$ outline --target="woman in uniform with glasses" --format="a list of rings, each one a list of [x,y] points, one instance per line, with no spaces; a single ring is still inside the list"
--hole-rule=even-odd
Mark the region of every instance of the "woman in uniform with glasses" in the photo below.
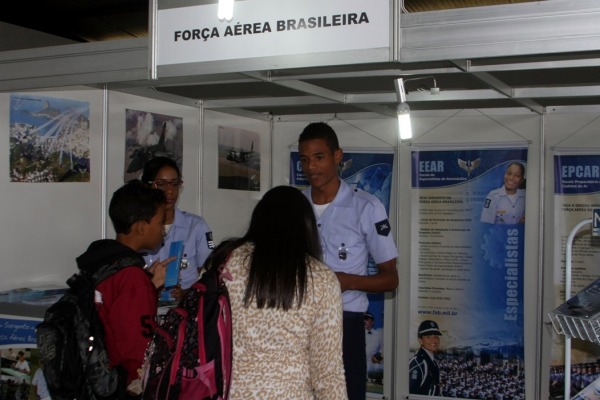
[[[184,245],[183,256],[180,267],[180,285],[171,292],[172,297],[179,299],[183,296],[184,290],[188,289],[198,278],[200,269],[214,247],[212,232],[209,226],[203,217],[180,210],[177,206],[178,197],[183,184],[180,168],[175,161],[167,157],[154,157],[145,164],[141,180],[151,187],[162,190],[166,194],[165,238],[161,247],[157,250],[144,256],[148,266],[158,259],[164,260],[169,257],[170,246],[173,241],[183,241]]]

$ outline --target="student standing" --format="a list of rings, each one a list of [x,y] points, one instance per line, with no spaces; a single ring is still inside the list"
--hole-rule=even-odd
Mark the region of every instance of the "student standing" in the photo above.
[[[268,191],[254,209],[248,230],[242,238],[227,241],[217,247],[207,262],[207,268],[218,266],[227,258],[226,266],[233,280],[226,280],[231,302],[233,330],[233,352],[230,400],[347,400],[342,359],[342,313],[340,285],[334,273],[321,260],[321,249],[317,238],[315,218],[310,204],[298,189],[288,186],[278,186]]]
[[[43,374],[43,365],[40,359],[40,364],[33,377],[31,383],[35,390],[38,400],[51,400],[51,399],[45,378]]]
[[[173,296],[178,299],[182,297],[184,290],[189,288],[198,278],[199,270],[214,247],[212,232],[209,226],[203,217],[190,213],[182,211],[177,207],[178,196],[183,186],[182,176],[179,167],[175,161],[167,157],[155,157],[146,163],[141,179],[145,184],[163,191],[166,195],[165,220],[165,227],[166,235],[161,246],[144,257],[149,266],[153,261],[166,259],[169,255],[171,243],[175,241],[184,241],[184,253],[180,267],[180,286],[172,291]]]
[[[29,374],[30,373],[30,369],[28,361],[25,358],[25,353],[22,351],[18,351],[17,361],[13,363],[13,368],[20,372],[25,374]]]
[[[313,206],[316,215],[320,240],[324,255],[324,261],[337,275],[343,294],[344,323],[343,346],[344,365],[349,400],[366,399],[366,363],[364,315],[368,307],[367,293],[392,291],[398,287],[398,275],[396,265],[397,251],[385,207],[376,197],[359,189],[353,189],[339,177],[338,168],[342,160],[343,153],[334,130],[327,123],[315,122],[305,127],[299,138],[299,152],[302,169],[311,185],[303,192]],[[378,266],[378,273],[369,276],[367,270],[369,254]]]
[[[120,260],[127,261],[126,266],[99,283],[96,287],[95,301],[99,317],[104,327],[106,344],[111,366],[120,369],[119,388],[113,399],[131,399],[136,398],[129,385],[138,379],[146,348],[155,330],[158,304],[158,288],[164,285],[166,266],[173,258],[168,258],[143,269],[144,261],[140,251],[154,249],[159,246],[164,236],[165,204],[165,196],[162,191],[149,188],[138,181],[131,181],[115,191],[109,205],[109,215],[116,232],[116,240],[103,239],[92,242],[86,251],[76,259],[78,268],[92,273],[102,266]]]

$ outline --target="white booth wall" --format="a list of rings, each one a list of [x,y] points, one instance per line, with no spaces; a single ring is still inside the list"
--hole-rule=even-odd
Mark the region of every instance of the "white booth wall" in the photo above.
[[[182,177],[184,181],[184,187],[179,195],[178,206],[183,210],[202,214],[202,197],[199,190],[201,179],[202,148],[201,144],[202,134],[200,117],[202,112],[197,108],[191,107],[115,92],[108,92],[108,122],[106,161],[107,165],[107,206],[114,191],[124,183],[126,109],[135,110],[181,118],[183,123],[183,148]],[[115,238],[114,231],[107,216],[106,220],[107,232],[107,237]]]
[[[9,137],[10,103],[11,93],[0,93],[0,124],[4,130],[3,143],[0,147],[0,205],[0,224],[3,228],[0,237],[0,253],[2,257],[2,277],[0,281],[0,290],[55,284],[64,286],[66,280],[75,270],[75,257],[82,254],[89,242],[102,236],[102,167],[104,163],[102,154],[103,92],[98,90],[82,89],[37,92],[36,95],[72,99],[89,102],[90,116],[90,162],[91,166],[89,183],[33,183],[11,182],[9,171]]]
[[[108,217],[108,204],[114,190],[124,183],[125,148],[125,114],[127,109],[144,111],[181,117],[183,121],[184,146],[182,171],[186,186],[180,196],[179,205],[182,209],[202,214],[202,198],[200,189],[202,152],[201,141],[201,109],[141,97],[95,89],[74,88],[70,90],[19,93],[84,101],[89,103],[90,181],[79,183],[66,182],[42,183],[11,182],[9,174],[9,115],[10,94],[0,94],[0,122],[5,128],[5,146],[0,146],[1,158],[5,161],[0,168],[0,196],[3,208],[0,212],[0,221],[5,230],[0,246],[0,253],[3,257],[2,276],[0,291],[24,287],[38,287],[50,285],[65,286],[66,279],[77,270],[75,258],[84,252],[91,241],[105,237],[114,238],[115,233]]]
[[[0,158],[5,160],[0,166],[0,222],[4,228],[0,236],[0,246],[3,262],[0,290],[63,283],[75,270],[75,258],[84,251],[91,241],[104,237],[115,237],[107,214],[107,204],[113,191],[123,183],[125,140],[125,109],[132,109],[181,117],[183,121],[184,147],[183,173],[185,185],[180,197],[179,208],[203,215],[213,229],[216,243],[227,237],[240,235],[245,231],[252,209],[262,194],[272,186],[289,184],[289,152],[296,146],[299,133],[311,121],[326,121],[337,131],[343,149],[378,149],[396,152],[394,188],[390,217],[400,253],[398,263],[400,289],[386,297],[386,303],[394,312],[385,314],[386,347],[395,357],[386,359],[385,367],[395,378],[385,387],[388,398],[407,398],[408,370],[410,287],[411,233],[411,150],[418,146],[442,148],[467,147],[474,144],[496,146],[518,143],[528,145],[527,200],[525,299],[526,398],[547,398],[551,339],[552,333],[544,314],[554,307],[552,298],[553,238],[551,230],[553,219],[552,207],[553,175],[552,153],[554,146],[587,148],[598,147],[599,110],[582,113],[538,115],[522,109],[494,110],[431,111],[413,113],[414,140],[398,144],[396,120],[360,115],[335,116],[331,115],[279,116],[272,121],[248,118],[120,93],[88,88],[69,88],[62,90],[28,93],[88,101],[90,106],[90,144],[91,178],[89,183],[10,183],[8,134],[0,151]],[[220,126],[257,132],[260,136],[261,187],[259,192],[218,189],[218,131]],[[8,131],[10,94],[4,93],[0,95],[0,122]]]
[[[271,187],[272,150],[271,145],[271,126],[270,122],[231,115],[213,111],[205,111],[203,118],[203,169],[204,173],[202,179],[203,215],[209,223],[213,231],[215,242],[218,243],[227,238],[243,235],[247,229],[252,211],[264,192]],[[219,126],[231,130],[239,129],[259,134],[260,143],[254,143],[254,150],[260,157],[260,191],[252,191],[225,189],[218,189],[218,142]]]

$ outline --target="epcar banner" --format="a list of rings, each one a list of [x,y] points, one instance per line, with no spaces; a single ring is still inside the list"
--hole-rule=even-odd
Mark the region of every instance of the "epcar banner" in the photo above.
[[[600,262],[600,238],[592,235],[592,223],[582,225],[574,234],[571,250],[571,265],[566,265],[567,238],[579,223],[593,218],[594,210],[600,208],[600,154],[587,151],[583,152],[555,152],[554,157],[554,277],[554,295],[556,308],[565,302],[565,282],[564,278],[565,268],[571,268],[571,286],[567,297],[572,297],[584,288],[598,279]],[[570,342],[571,366],[571,396],[584,389],[600,377],[600,345],[574,337]],[[564,392],[565,336],[554,333],[553,338],[551,370],[550,375],[550,398],[562,398]]]

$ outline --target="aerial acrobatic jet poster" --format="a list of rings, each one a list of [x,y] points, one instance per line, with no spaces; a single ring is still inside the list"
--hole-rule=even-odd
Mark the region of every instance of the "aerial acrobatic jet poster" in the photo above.
[[[89,102],[28,94],[11,94],[10,101],[10,182],[90,182],[89,109]]]

